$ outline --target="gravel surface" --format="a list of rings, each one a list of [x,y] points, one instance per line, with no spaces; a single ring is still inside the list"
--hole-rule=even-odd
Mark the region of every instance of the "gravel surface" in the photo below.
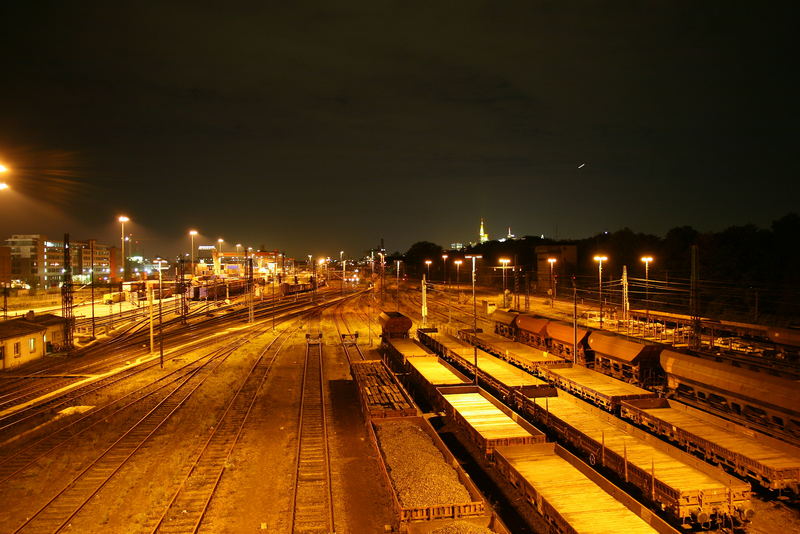
[[[461,521],[455,521],[455,522],[431,531],[430,534],[494,534],[492,530],[488,528]]]
[[[444,458],[431,439],[417,424],[405,421],[392,421],[376,425],[378,437],[387,463],[389,473],[401,504],[405,507],[424,507],[448,504],[467,503],[472,501],[467,489],[459,482],[455,470],[445,462]]]

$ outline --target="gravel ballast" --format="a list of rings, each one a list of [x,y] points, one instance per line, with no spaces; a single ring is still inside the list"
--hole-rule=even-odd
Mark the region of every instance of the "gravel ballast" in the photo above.
[[[461,504],[472,502],[470,495],[458,478],[455,470],[447,464],[442,454],[433,443],[429,435],[415,423],[401,420],[384,422],[376,425],[378,438],[386,461],[389,474],[401,505],[408,508],[415,508],[451,504]]]
[[[495,534],[491,529],[462,521],[457,521],[431,531],[430,534]]]

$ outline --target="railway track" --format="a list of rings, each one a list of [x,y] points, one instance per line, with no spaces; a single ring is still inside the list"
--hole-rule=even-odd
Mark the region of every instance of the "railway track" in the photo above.
[[[196,456],[186,476],[172,496],[167,507],[152,527],[147,528],[148,532],[182,533],[198,531],[214,494],[224,473],[226,465],[240,437],[260,389],[267,378],[280,351],[302,323],[293,328],[284,330],[263,349],[242,383],[228,404],[223,414],[214,426],[214,430]]]
[[[97,347],[101,357],[94,361],[76,365],[74,361],[62,363],[32,375],[42,377],[31,384],[31,378],[18,379],[16,383],[25,386],[13,391],[8,391],[0,407],[0,412],[31,401],[47,394],[58,390],[90,375],[101,374],[132,360],[149,355],[149,348],[146,348],[148,333],[142,332],[129,339],[116,339],[101,347]],[[233,320],[246,317],[247,309],[242,309],[223,316],[206,319],[199,323],[187,325],[169,334],[165,332],[165,344],[167,348],[195,338]],[[254,320],[259,321],[272,318],[273,314],[284,314],[291,313],[309,304],[309,300],[305,299],[281,304],[280,309],[271,307],[257,310]],[[116,379],[108,376],[97,389],[90,384],[67,393],[72,400],[103,387],[116,383]],[[9,425],[3,423],[4,419],[10,417],[15,421],[26,416],[16,412],[0,418],[0,424],[4,428]],[[50,405],[38,412],[47,412],[60,402],[57,398],[46,401]],[[28,414],[38,409],[38,403],[22,410]],[[60,373],[56,379],[44,379],[45,373]],[[129,375],[139,372],[135,367],[122,372]],[[179,325],[179,317],[169,321],[172,326]],[[124,350],[131,351],[120,354]]]
[[[298,434],[291,517],[291,532],[296,533],[329,533],[335,531],[334,512],[330,463],[330,451],[328,441],[327,416],[324,399],[323,354],[322,334],[307,334],[307,339],[303,378],[301,404],[298,416]]]
[[[57,532],[63,529],[113,477],[121,469],[134,458],[136,453],[170,418],[234,351],[247,341],[242,339],[240,342],[218,350],[214,356],[204,361],[180,380],[173,383],[172,387],[161,390],[161,395],[149,397],[154,406],[114,442],[104,450],[88,465],[79,472],[72,480],[53,495],[12,532]]]

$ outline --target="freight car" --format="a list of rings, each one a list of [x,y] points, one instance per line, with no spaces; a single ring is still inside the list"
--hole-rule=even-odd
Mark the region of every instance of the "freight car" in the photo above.
[[[310,283],[295,284],[291,284],[284,282],[279,285],[281,295],[284,296],[302,293],[312,291],[314,286]]]
[[[528,345],[549,352],[554,355],[591,368],[593,364],[593,353],[588,345],[587,340],[590,330],[577,328],[577,339],[571,325],[541,317],[518,312],[514,310],[499,310],[492,313],[491,317],[495,322],[495,333],[514,341]],[[575,345],[577,345],[577,358],[573,354]]]
[[[588,343],[594,354],[594,369],[615,378],[634,384],[647,387],[660,385],[663,381],[659,360],[659,356],[662,346],[634,341],[609,333],[600,333],[596,331],[589,334]]]
[[[800,449],[786,443],[674,400],[657,398],[653,399],[626,400],[621,403],[620,416],[711,463],[723,466],[735,475],[755,482],[766,489],[779,491],[788,490],[797,495],[800,489]]]
[[[643,506],[586,465],[564,448],[554,443],[506,446],[497,447],[494,454],[495,468],[505,480],[517,489],[523,500],[528,503],[543,517],[550,527],[548,532],[563,533],[588,532],[622,532],[630,534],[643,534],[647,533],[674,534],[678,532],[663,520],[646,510]]]
[[[511,341],[496,334],[484,333],[480,331],[476,332],[472,330],[459,330],[458,335],[460,339],[477,346],[508,361],[521,368],[533,373],[540,373],[540,368],[553,367],[567,367],[572,365],[562,358],[556,357],[544,350],[538,350],[524,344]]]
[[[636,488],[642,498],[664,511],[675,521],[684,525],[701,526],[743,524],[753,517],[754,512],[750,506],[750,485],[622,421],[617,418],[566,393],[560,391],[558,397],[526,399],[522,402],[522,413],[545,426],[563,442],[573,447],[588,460],[590,464],[612,474],[627,485]]]
[[[390,338],[407,338],[412,325],[412,320],[399,312],[385,311],[380,314],[378,321],[382,329],[381,337],[384,341]]]
[[[669,396],[773,435],[780,435],[796,443],[800,438],[800,404],[797,399],[797,381],[752,371],[731,365],[665,349],[660,356],[661,365],[666,375],[666,388]]]

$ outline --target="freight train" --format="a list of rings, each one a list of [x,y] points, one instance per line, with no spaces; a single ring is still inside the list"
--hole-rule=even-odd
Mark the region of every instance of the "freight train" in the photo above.
[[[800,441],[800,406],[794,393],[797,386],[797,380],[714,360],[714,356],[697,353],[678,352],[669,346],[626,337],[609,332],[578,328],[576,337],[572,325],[549,319],[512,311],[498,311],[493,314],[496,333],[510,339],[551,353],[631,384],[661,392],[670,398],[675,398],[748,426],[796,442]]]

